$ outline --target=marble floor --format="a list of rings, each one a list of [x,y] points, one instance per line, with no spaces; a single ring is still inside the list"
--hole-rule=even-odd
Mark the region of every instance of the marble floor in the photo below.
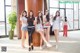
[[[18,40],[17,37],[13,37],[15,38],[13,40],[9,40],[9,38],[0,38],[0,53],[80,53],[80,31],[69,31],[68,33],[68,37],[64,37],[62,36],[62,32],[59,33],[59,43],[58,48],[57,50],[55,46],[56,42],[55,44],[55,40],[54,36],[51,36],[50,41],[50,43],[54,46],[50,48],[45,47],[42,49],[38,48],[40,47],[35,47],[34,50],[29,52],[28,50],[28,46],[26,44],[26,48],[23,49],[21,46],[21,40]],[[6,52],[2,52],[1,49],[2,51],[2,47],[6,47],[6,49],[7,47]]]

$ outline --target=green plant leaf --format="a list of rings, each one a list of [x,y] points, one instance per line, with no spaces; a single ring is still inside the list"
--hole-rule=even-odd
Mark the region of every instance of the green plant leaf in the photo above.
[[[11,27],[11,30],[14,30],[16,25],[17,20],[17,16],[15,11],[11,12],[8,16],[8,21]]]

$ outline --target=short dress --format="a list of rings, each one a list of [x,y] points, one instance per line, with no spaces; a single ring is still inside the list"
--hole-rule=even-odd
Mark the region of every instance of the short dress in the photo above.
[[[27,23],[24,23],[22,22],[21,30],[23,31],[27,31],[28,30],[27,25],[28,27],[27,22],[27,18],[26,17],[22,17],[21,19],[20,17],[20,21],[25,21]]]
[[[36,27],[36,31],[43,31],[43,28],[42,21],[39,17],[40,21],[41,22],[37,24]]]
[[[60,18],[61,17],[56,17],[56,20],[53,21],[52,30],[53,32],[56,28],[57,29],[59,30]]]
[[[43,28],[42,23],[41,25],[40,23],[36,25],[36,31],[43,31]]]

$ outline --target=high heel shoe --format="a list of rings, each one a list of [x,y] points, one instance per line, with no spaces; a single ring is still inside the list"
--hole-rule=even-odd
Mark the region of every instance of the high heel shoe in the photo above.
[[[31,47],[29,47],[29,51],[31,51]]]
[[[52,45],[51,44],[47,44],[47,47],[52,47]]]
[[[31,48],[33,51],[34,48],[32,44]]]

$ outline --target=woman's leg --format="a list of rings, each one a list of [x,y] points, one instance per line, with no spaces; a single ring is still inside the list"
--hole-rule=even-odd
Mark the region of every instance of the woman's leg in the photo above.
[[[59,31],[58,30],[54,30],[55,38],[55,39],[58,44],[58,39]]]
[[[47,35],[47,29],[44,29],[44,36],[47,41],[47,37],[46,39]]]
[[[46,39],[49,43],[50,37],[50,27],[48,27],[46,31]]]
[[[31,28],[28,28],[28,41],[29,47],[29,51],[31,51]]]
[[[43,41],[41,35],[40,37],[40,49],[42,49],[42,47]]]
[[[28,31],[26,31],[26,43],[28,46],[28,38],[29,40],[28,35]]]
[[[44,34],[46,37],[46,29],[44,29]]]
[[[55,30],[54,31],[56,43],[56,48],[58,48],[58,44],[59,40],[58,38],[59,32],[57,29]]]
[[[44,35],[43,31],[37,31],[40,33],[43,40],[49,48],[50,47],[52,46],[47,42],[47,41],[44,36]]]
[[[41,35],[40,38],[40,48],[42,46],[43,42]]]
[[[31,31],[31,43],[32,51],[34,49],[33,46],[33,38],[32,37],[35,30],[34,26]]]
[[[33,50],[33,43],[32,40],[33,42],[32,36],[34,32],[34,28],[28,28],[29,40],[29,51]]]
[[[24,47],[25,37],[25,31],[22,31],[22,38],[21,36],[22,42],[22,46],[24,49],[25,45]]]

